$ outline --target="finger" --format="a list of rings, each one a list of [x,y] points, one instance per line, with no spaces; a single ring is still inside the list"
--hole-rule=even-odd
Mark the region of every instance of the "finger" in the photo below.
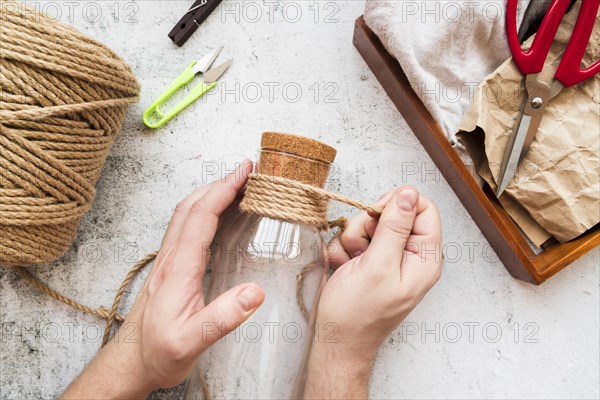
[[[366,223],[365,230],[369,238],[373,238],[380,216],[376,214],[374,215],[367,213],[372,218]],[[386,192],[374,205],[378,206],[382,208],[384,207],[386,203],[387,203],[394,193],[396,189],[391,189]]]
[[[433,202],[424,196],[420,196],[417,208],[417,214],[413,228],[412,235],[425,236],[429,237],[434,236],[441,239],[441,221],[438,208]]]
[[[199,187],[185,198],[179,202],[176,206],[160,245],[160,251],[153,263],[153,266],[144,285],[142,292],[143,294],[146,288],[150,288],[153,292],[163,279],[165,266],[167,264],[164,260],[166,256],[171,254],[182,225],[192,205],[208,191],[214,182]]]
[[[263,303],[265,294],[262,288],[254,283],[248,283],[234,287],[221,295],[195,314],[186,322],[184,335],[193,343],[193,352],[198,355],[205,351],[210,346],[227,334],[236,328],[252,315],[257,308]]]
[[[214,181],[197,189],[177,204],[174,211],[165,234],[161,243],[161,246],[173,243],[176,239],[189,211],[195,202],[196,202],[218,181]],[[251,161],[245,160],[236,169],[232,174],[239,174],[240,168],[245,167],[245,163],[249,163]]]
[[[424,279],[428,282],[437,280],[441,271],[441,266],[443,262],[442,255],[442,234],[441,221],[438,209],[432,202],[425,198],[421,198],[418,208],[419,212],[416,216],[412,234],[409,236],[408,243],[406,247],[406,257],[402,265],[403,276],[409,278],[415,274],[415,277]]]
[[[441,246],[442,234],[441,221],[437,207],[428,199],[421,196],[417,208],[417,213],[411,234],[407,243],[406,250],[413,253],[429,253]]]
[[[364,254],[365,265],[375,265],[384,266],[395,265],[400,266],[405,245],[411,233],[416,215],[419,196],[418,192],[413,187],[404,187],[396,190],[391,198],[386,204],[375,231],[373,238],[369,247]]]
[[[215,235],[220,216],[235,199],[238,193],[243,187],[252,169],[252,162],[244,161],[234,172],[226,176],[224,180],[215,182],[205,194],[192,205],[184,222],[176,244],[176,250],[173,264],[177,266],[176,270],[182,272],[176,276],[189,276],[201,278],[208,260],[209,252],[209,247]]]
[[[349,220],[345,230],[337,234],[329,243],[327,248],[330,264],[335,269],[342,265],[351,259],[364,253],[369,245],[376,228],[379,216],[372,216],[364,211]],[[385,193],[374,205],[381,207],[385,205],[394,192],[394,188]]]
[[[175,241],[191,206],[207,192],[214,183],[214,181],[197,189],[177,204],[174,211],[164,236],[161,243],[161,247],[167,246]]]
[[[219,219],[218,228],[219,230],[223,226],[232,223],[239,216],[241,212],[239,208],[240,203],[243,199],[243,194],[240,190],[234,200],[227,208],[222,214],[221,218]]]
[[[370,244],[378,224],[380,215],[372,215],[368,212],[369,217],[364,224],[360,233],[362,237],[367,238]],[[390,189],[382,196],[376,201],[374,205],[383,208],[393,195],[396,189]],[[366,249],[362,249],[362,254]]]
[[[350,256],[352,258],[357,257],[364,253],[368,247],[371,239],[367,232],[367,224],[371,221],[376,221],[367,214],[367,213],[363,211],[350,219],[347,224],[345,229],[340,233],[339,240],[341,245]]]
[[[351,257],[340,243],[340,232],[338,232],[327,245],[326,249],[330,266],[334,269],[338,268],[342,265],[351,260]]]
[[[418,211],[412,233],[408,240],[407,244],[401,272],[403,279],[407,284],[419,289],[424,293],[430,289],[439,279],[441,275],[443,262],[442,253],[442,236],[441,221],[437,207],[429,199],[421,198],[424,200],[419,202]]]

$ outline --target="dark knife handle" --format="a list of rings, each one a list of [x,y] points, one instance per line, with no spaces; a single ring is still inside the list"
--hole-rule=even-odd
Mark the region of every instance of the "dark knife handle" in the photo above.
[[[174,28],[170,31],[168,35],[175,44],[182,46],[196,30],[199,26],[212,12],[220,4],[222,0],[196,0],[190,8],[195,10],[186,12],[182,18],[177,23]],[[207,3],[201,6],[199,6],[205,2]]]

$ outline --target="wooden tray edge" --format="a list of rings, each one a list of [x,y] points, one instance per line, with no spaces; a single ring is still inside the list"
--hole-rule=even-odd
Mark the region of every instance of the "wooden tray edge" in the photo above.
[[[477,183],[461,159],[452,147],[436,122],[412,88],[397,60],[389,54],[379,39],[365,23],[363,16],[356,19],[353,43],[384,89],[461,201],[510,273],[518,279],[535,284],[540,284],[600,243],[600,229],[595,229],[570,242],[562,244],[555,244],[535,255],[515,223],[495,199],[491,199]]]

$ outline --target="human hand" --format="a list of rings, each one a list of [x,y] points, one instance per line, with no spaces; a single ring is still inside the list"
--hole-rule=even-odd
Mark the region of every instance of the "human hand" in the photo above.
[[[264,291],[254,283],[241,284],[224,293],[208,305],[205,305],[202,281],[210,255],[209,245],[212,241],[216,232],[221,214],[233,203],[252,169],[252,162],[244,161],[237,170],[221,181],[216,181],[197,190],[178,204],[172,217],[152,269],[121,329],[135,332],[135,336],[126,341],[118,339],[108,343],[80,376],[72,383],[64,394],[63,398],[145,397],[156,388],[173,386],[183,381],[189,374],[197,358],[210,346],[243,322],[261,305],[264,299]],[[207,324],[223,328],[217,334],[205,335],[203,329]],[[124,337],[122,332],[115,334],[116,339]]]
[[[442,261],[441,248],[441,225],[437,207],[411,187],[405,187],[388,192],[376,204],[385,207],[379,221],[363,212],[350,220],[346,229],[334,237],[328,247],[330,263],[336,270],[328,281],[321,295],[317,316],[317,327],[323,331],[328,323],[337,330],[330,340],[316,340],[313,346],[309,368],[306,397],[348,398],[348,396],[362,398],[367,396],[367,384],[378,348],[389,334],[403,321],[440,277]]]

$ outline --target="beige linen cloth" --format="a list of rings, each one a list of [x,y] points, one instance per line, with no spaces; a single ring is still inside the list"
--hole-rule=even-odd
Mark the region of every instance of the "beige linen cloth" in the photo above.
[[[477,87],[482,80],[500,66],[510,55],[505,27],[506,0],[487,0],[483,1],[463,0],[450,1],[446,0],[368,0],[365,6],[364,17],[366,23],[382,42],[388,52],[397,59],[416,93],[440,126],[452,144],[456,143],[455,134],[462,117],[472,100]],[[520,31],[526,31],[534,21],[542,16],[551,0],[521,0],[518,4],[517,25]]]
[[[559,95],[550,101],[538,131],[527,155],[519,166],[515,177],[500,199],[502,205],[535,244],[539,246],[552,235],[562,243],[575,238],[600,222],[600,76],[596,76],[583,83],[564,89]],[[477,167],[479,174],[495,189],[506,145],[526,96],[524,78],[511,57],[481,83],[459,126],[458,138],[467,148]],[[546,83],[551,81],[573,30],[579,9],[579,1],[564,18],[539,78]],[[599,12],[582,65],[587,67],[600,58],[600,16]],[[534,38],[530,38],[523,46],[528,48]]]

